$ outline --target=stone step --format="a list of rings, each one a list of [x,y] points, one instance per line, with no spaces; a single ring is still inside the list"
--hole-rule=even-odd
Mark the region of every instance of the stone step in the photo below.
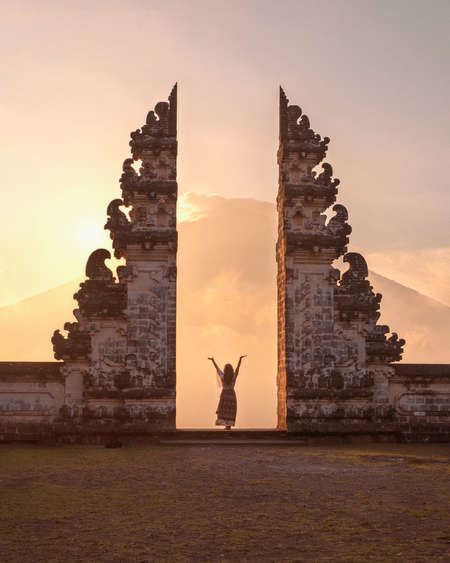
[[[287,432],[274,429],[234,429],[227,431],[221,428],[212,428],[210,429],[178,429],[172,432],[163,432],[158,436],[164,440],[217,440],[234,440],[239,439],[262,440],[281,440],[294,438],[295,436],[287,433]]]
[[[281,439],[277,440],[260,438],[258,439],[242,439],[238,438],[223,440],[225,439],[184,439],[180,440],[174,439],[161,439],[157,441],[159,445],[175,446],[173,445],[182,446],[256,446],[260,447],[271,446],[303,446],[308,445],[306,441],[291,439]]]
[[[227,431],[221,428],[213,429],[178,429],[173,432],[169,432],[161,433],[157,438],[158,443],[164,445],[248,445],[268,446],[291,445],[305,445],[307,442],[295,435],[275,429],[234,429]]]

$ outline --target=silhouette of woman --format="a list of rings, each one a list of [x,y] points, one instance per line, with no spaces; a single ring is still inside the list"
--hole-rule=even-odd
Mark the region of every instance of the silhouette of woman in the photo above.
[[[220,426],[225,426],[225,430],[231,430],[231,426],[235,425],[237,406],[237,401],[234,387],[239,371],[242,359],[247,356],[241,356],[239,360],[235,371],[231,365],[232,364],[225,364],[223,372],[219,368],[213,357],[207,358],[212,361],[217,372],[218,377],[222,386],[222,390],[217,410],[216,411],[217,417],[215,425]]]

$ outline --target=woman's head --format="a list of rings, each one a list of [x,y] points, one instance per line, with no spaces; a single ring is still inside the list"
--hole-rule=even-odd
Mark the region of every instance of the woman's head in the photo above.
[[[223,372],[224,372],[224,382],[227,384],[231,384],[233,380],[234,375],[234,371],[232,365],[228,363],[226,364],[225,364]]]

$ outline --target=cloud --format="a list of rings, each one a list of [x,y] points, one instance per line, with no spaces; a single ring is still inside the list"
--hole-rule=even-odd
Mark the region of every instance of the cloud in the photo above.
[[[200,206],[196,205],[195,200],[195,193],[186,193],[179,196],[177,204],[177,219],[178,223],[187,222],[191,222],[196,221],[204,217],[204,210],[202,210]]]

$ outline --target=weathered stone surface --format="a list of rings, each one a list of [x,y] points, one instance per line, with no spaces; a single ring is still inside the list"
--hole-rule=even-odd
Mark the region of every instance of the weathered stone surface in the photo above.
[[[450,365],[436,364],[392,364],[394,372],[390,380],[389,391],[389,398],[395,409],[395,417],[399,424],[403,439],[411,441],[424,439],[438,441],[450,441]]]
[[[65,386],[65,378],[61,370],[63,363],[55,362],[0,362],[0,441],[16,439],[31,439],[48,437],[53,434],[53,428],[58,416],[58,412],[64,402]]]

